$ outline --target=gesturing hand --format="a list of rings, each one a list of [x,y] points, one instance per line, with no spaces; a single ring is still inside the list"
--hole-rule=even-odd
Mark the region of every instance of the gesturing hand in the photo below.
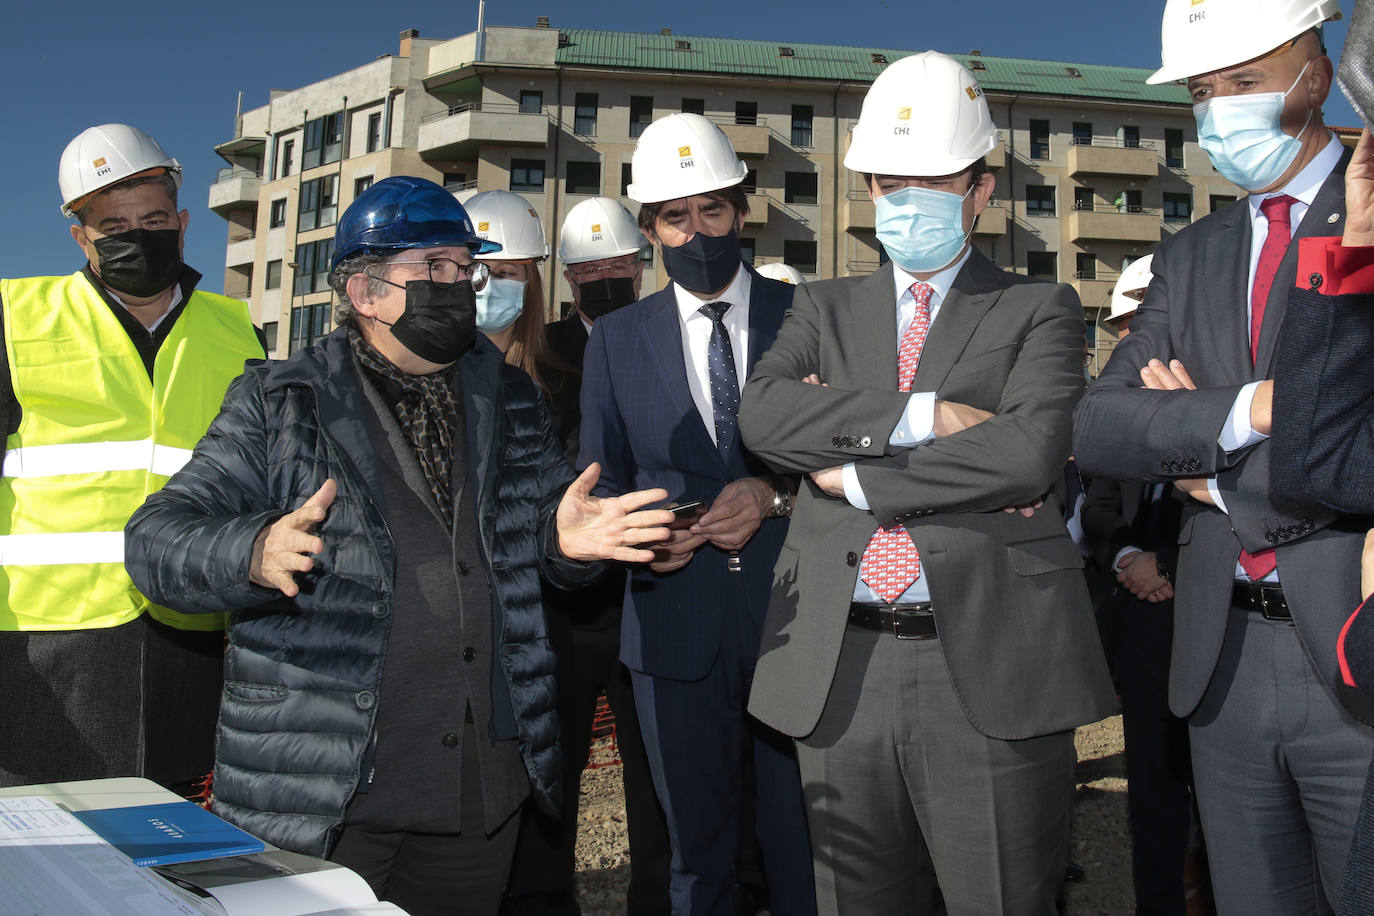
[[[724,487],[713,502],[708,512],[699,517],[690,529],[691,533],[705,538],[718,548],[729,551],[742,549],[760,526],[772,504],[774,490],[771,483],[761,478],[745,477],[731,482]]]
[[[675,518],[667,509],[640,510],[645,505],[667,499],[668,493],[662,489],[636,491],[615,497],[599,498],[590,494],[600,476],[600,466],[593,461],[568,487],[557,509],[556,522],[560,551],[572,560],[616,560],[626,562],[651,562],[655,557],[651,550],[635,548],[639,545],[660,542],[670,537],[668,526]]]
[[[323,521],[337,493],[337,485],[331,477],[298,509],[278,519],[260,532],[254,542],[249,572],[250,581],[258,586],[279,589],[286,597],[294,597],[300,590],[293,577],[296,572],[307,572],[313,568],[313,561],[310,555],[322,552],[324,545],[320,538],[309,533],[309,529]]]

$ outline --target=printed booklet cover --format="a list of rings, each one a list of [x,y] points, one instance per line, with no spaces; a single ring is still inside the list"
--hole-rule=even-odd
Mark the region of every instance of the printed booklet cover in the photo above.
[[[226,856],[260,852],[266,848],[263,842],[189,801],[171,803],[72,812],[74,816],[140,866],[163,865]]]

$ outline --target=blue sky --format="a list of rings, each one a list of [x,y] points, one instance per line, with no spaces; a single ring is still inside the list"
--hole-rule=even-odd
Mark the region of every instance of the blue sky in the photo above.
[[[265,105],[270,88],[296,88],[396,51],[399,31],[416,27],[424,37],[447,38],[474,30],[478,4],[416,0],[400,4],[336,0],[330,3],[242,0],[229,4],[71,0],[62,4],[17,3],[7,10],[0,45],[0,78],[7,90],[0,102],[0,122],[9,126],[1,158],[7,175],[6,218],[0,231],[0,277],[69,273],[83,263],[58,210],[57,163],[67,142],[87,126],[109,122],[131,123],[154,135],[185,169],[181,204],[191,211],[186,260],[206,275],[205,289],[222,289],[226,223],[205,207],[209,187],[222,163],[212,146],[232,137],[237,96],[242,90],[245,110]],[[490,25],[533,26],[537,15],[548,15],[554,26],[655,32],[669,26],[678,34],[941,50],[960,53],[977,48],[989,55],[1146,67],[1158,66],[1161,0],[1126,3],[1119,0],[984,0],[966,5],[905,0],[849,0],[843,4],[805,0],[774,4],[710,0],[674,5],[615,0],[575,5],[538,0],[496,0],[486,7]],[[1358,118],[1336,90],[1327,106],[1328,124],[1355,125]],[[1341,0],[1348,19],[1327,27],[1327,42],[1333,61],[1338,58],[1353,0]]]

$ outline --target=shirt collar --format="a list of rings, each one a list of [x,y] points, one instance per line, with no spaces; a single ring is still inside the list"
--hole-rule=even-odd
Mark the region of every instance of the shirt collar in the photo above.
[[[955,278],[972,254],[972,245],[968,244],[962,255],[953,263],[925,281],[920,281],[912,274],[893,262],[896,300],[900,301],[902,297],[914,283],[924,282],[932,287],[937,301],[941,302],[946,298]]]
[[[685,321],[699,314],[700,306],[715,301],[728,302],[735,308],[746,308],[750,302],[751,288],[750,272],[742,263],[728,287],[716,299],[704,300],[673,282],[672,287],[680,317]]]
[[[1283,194],[1289,195],[1309,207],[1325,181],[1338,165],[1343,151],[1343,146],[1335,135],[1328,132],[1328,143],[1302,170],[1280,189],[1264,194],[1250,194],[1248,200],[1252,221],[1260,217],[1260,206],[1263,201],[1271,197]]]

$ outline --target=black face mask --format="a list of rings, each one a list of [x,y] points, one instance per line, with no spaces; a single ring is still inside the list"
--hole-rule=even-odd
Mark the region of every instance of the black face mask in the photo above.
[[[729,284],[741,266],[740,243],[737,232],[733,229],[725,236],[715,238],[698,231],[687,243],[675,248],[661,246],[664,266],[670,278],[680,286],[692,292],[711,293],[722,289]]]
[[[451,284],[438,284],[428,280],[416,280],[405,283],[406,303],[403,315],[392,324],[376,317],[378,322],[389,326],[396,340],[417,356],[430,362],[440,364],[453,363],[471,347],[476,335],[476,303],[475,294],[470,281],[464,280]]]
[[[579,284],[579,300],[578,309],[589,319],[594,320],[608,313],[632,303],[637,299],[633,277],[606,277],[598,280],[587,281]]]
[[[98,276],[112,290],[136,298],[148,298],[168,290],[179,278],[182,271],[180,248],[180,231],[176,229],[135,229],[90,241],[96,251]]]

